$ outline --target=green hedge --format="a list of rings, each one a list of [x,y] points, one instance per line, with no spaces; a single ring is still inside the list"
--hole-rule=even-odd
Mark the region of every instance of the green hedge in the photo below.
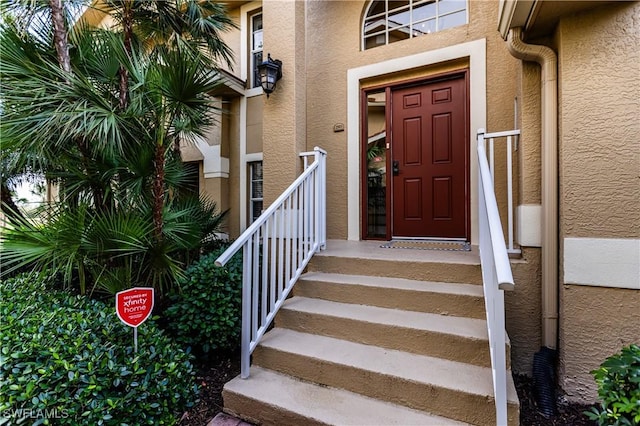
[[[192,347],[196,350],[206,353],[215,349],[230,350],[237,348],[239,344],[241,325],[242,285],[242,252],[237,253],[224,267],[215,267],[214,262],[229,246],[223,246],[206,255],[186,270],[185,274],[186,278],[179,285],[181,292],[172,296],[172,304],[165,312],[168,327],[178,342]]]
[[[0,357],[0,415],[11,420],[11,424],[53,424],[67,425],[90,424],[175,424],[177,416],[196,401],[197,392],[191,354],[184,351],[161,332],[151,319],[140,326],[138,332],[138,353],[134,354],[132,329],[119,321],[113,307],[97,301],[63,292],[48,290],[43,279],[20,276],[0,283],[0,341],[2,347]]]
[[[640,425],[640,346],[633,344],[627,347],[622,348],[621,352],[606,359],[599,368],[591,372],[594,376],[598,387],[598,395],[601,402],[600,406],[586,413],[592,420],[596,420],[601,425]]]

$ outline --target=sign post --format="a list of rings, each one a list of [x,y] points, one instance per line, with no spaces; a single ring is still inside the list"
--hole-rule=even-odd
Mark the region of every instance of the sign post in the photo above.
[[[150,317],[154,303],[154,288],[137,287],[118,292],[116,295],[116,312],[120,320],[125,324],[134,328],[134,349],[137,354],[137,327]]]

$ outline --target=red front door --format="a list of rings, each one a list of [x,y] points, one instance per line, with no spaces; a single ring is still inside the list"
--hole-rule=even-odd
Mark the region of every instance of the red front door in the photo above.
[[[469,239],[469,199],[468,195],[469,131],[467,108],[467,86],[464,74],[456,78],[392,90],[391,99],[391,136],[392,194],[392,236],[397,237],[424,237]]]

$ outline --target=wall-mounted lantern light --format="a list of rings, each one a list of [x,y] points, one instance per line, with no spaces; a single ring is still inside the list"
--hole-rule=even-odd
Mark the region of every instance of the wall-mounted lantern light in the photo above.
[[[278,60],[272,60],[272,59],[269,53],[267,59],[257,66],[261,85],[264,91],[267,95],[267,97],[275,90],[277,81],[281,79],[282,75],[282,61]]]

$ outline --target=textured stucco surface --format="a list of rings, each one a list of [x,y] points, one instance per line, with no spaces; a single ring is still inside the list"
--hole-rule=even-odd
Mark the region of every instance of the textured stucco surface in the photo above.
[[[637,138],[640,133],[640,29],[640,2],[619,2],[562,19],[555,34],[559,61],[559,115],[560,219],[560,259],[565,258],[562,243],[566,237],[610,238],[638,238],[640,234],[640,145]],[[596,386],[589,372],[624,345],[640,341],[640,292],[636,290],[569,285],[560,285],[559,383],[570,400],[593,401],[596,395]],[[560,283],[564,283],[564,269],[560,264]]]
[[[562,231],[564,235],[575,237],[604,237],[639,238],[640,231],[640,119],[640,3],[635,2],[622,2],[562,20],[558,28],[561,120],[560,141],[560,167],[561,177]]]
[[[263,135],[263,107],[264,105],[263,96],[247,97],[246,128],[246,153],[259,153],[263,151],[262,141]]]
[[[541,274],[540,257],[540,248],[523,248],[522,258],[511,262],[511,266],[515,284],[515,290],[505,292],[505,318],[507,330],[511,344],[511,350],[512,370],[517,373],[531,375],[533,354],[540,349],[541,343],[541,289],[540,278]]]
[[[228,197],[230,209],[226,221],[229,235],[233,238],[240,234],[240,194],[238,188],[240,188],[240,168],[239,164],[240,160],[240,137],[239,133],[240,125],[240,98],[234,98],[228,106],[229,112],[228,116],[229,120],[229,180],[228,178],[229,192]]]
[[[541,204],[541,134],[540,130],[541,110],[541,97],[540,66],[532,62],[523,62],[521,74],[521,85],[522,95],[518,95],[518,104],[521,134],[519,145],[519,156],[518,154],[520,192],[519,196],[520,204]]]
[[[273,59],[280,59],[283,64],[283,77],[277,84],[277,89],[269,98],[263,96],[264,106],[263,115],[264,202],[266,207],[274,200],[293,182],[300,172],[302,164],[298,154],[306,150],[306,96],[306,67],[305,2],[289,1],[270,1],[263,4],[264,40],[264,54],[270,53]]]
[[[616,353],[624,346],[633,343],[640,344],[640,291],[635,290],[569,285],[564,285],[561,291],[561,307],[560,314],[562,326],[560,330],[560,360],[559,369],[560,385],[570,400],[585,401],[589,402],[594,401],[597,395],[597,388],[594,380],[589,372],[598,367],[607,357]]]

